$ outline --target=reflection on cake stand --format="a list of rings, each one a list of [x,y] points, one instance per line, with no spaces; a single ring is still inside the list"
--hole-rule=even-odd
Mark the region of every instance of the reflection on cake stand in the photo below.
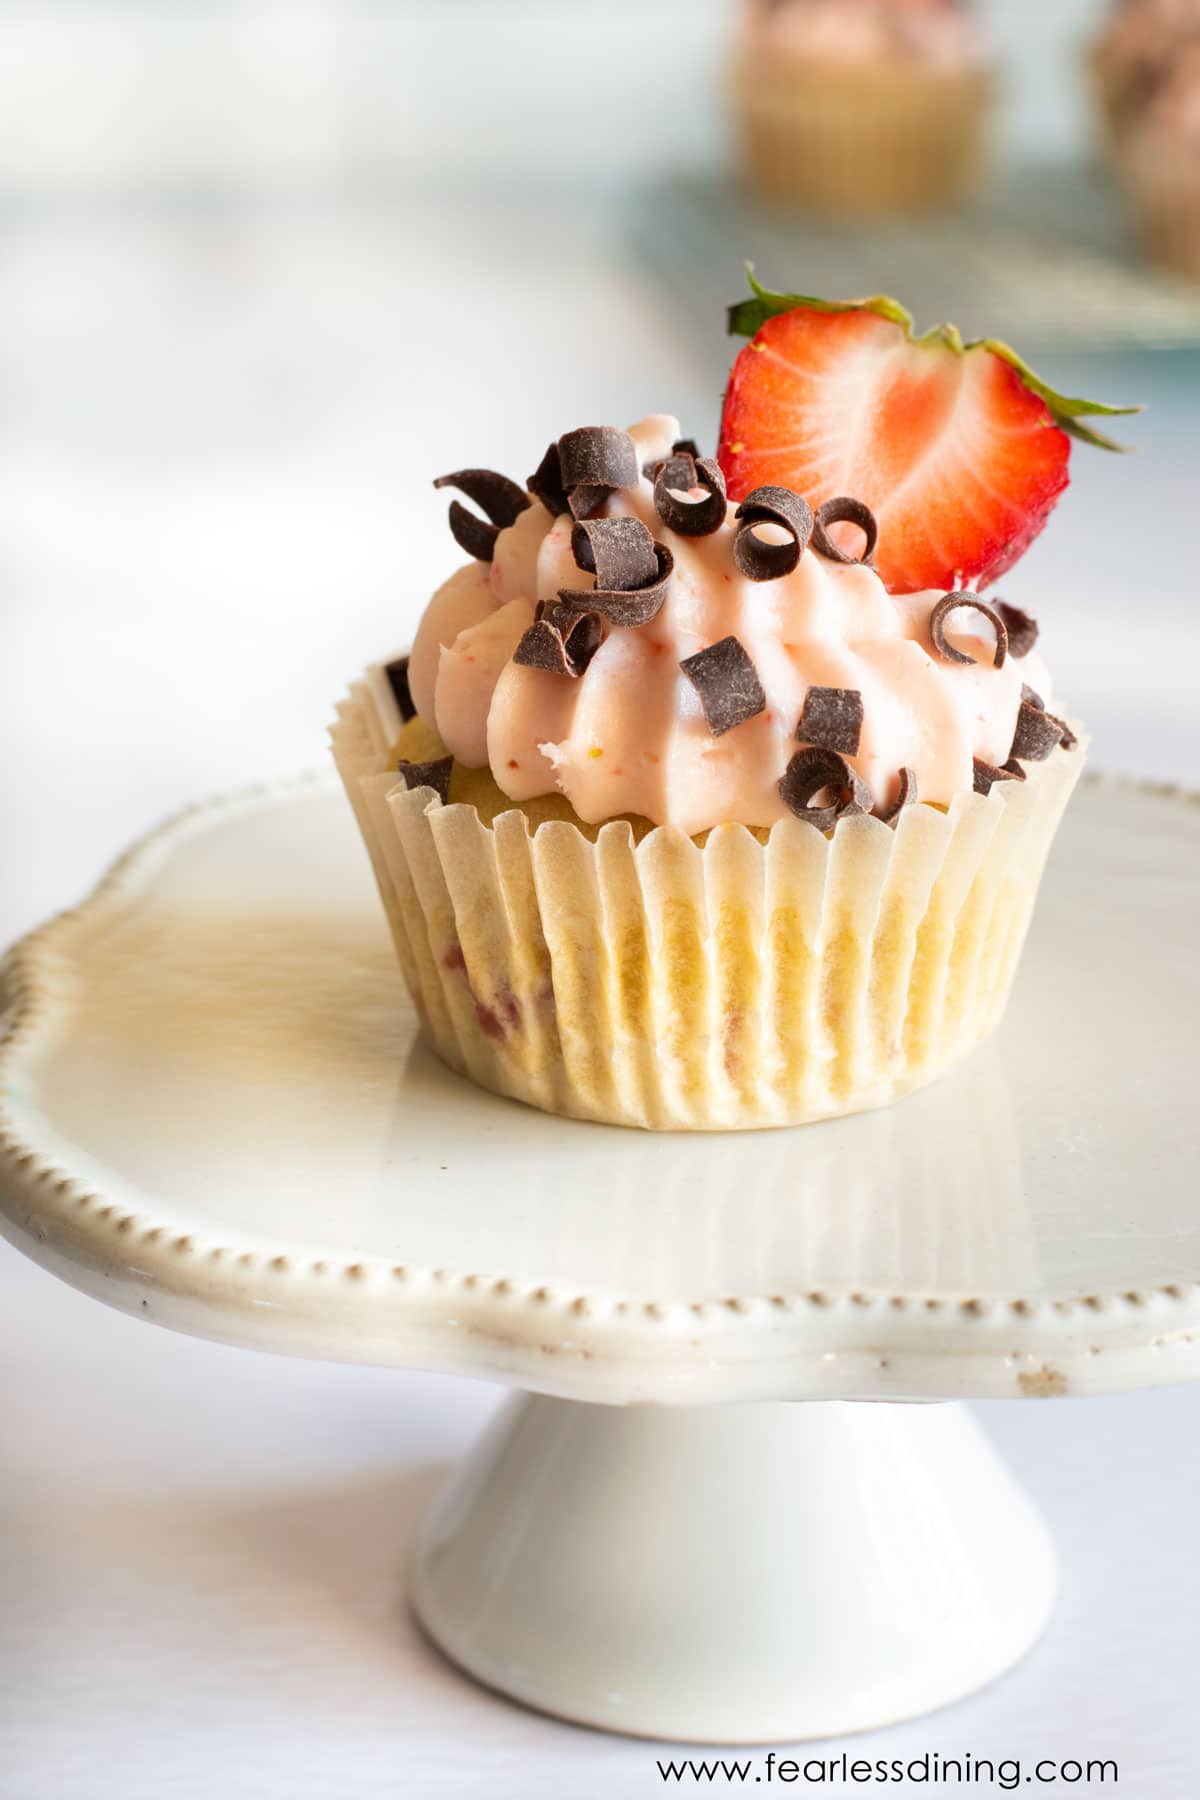
[[[1041,1523],[957,1400],[971,1396],[1054,1397],[1186,1378],[1200,1367],[1200,1227],[1194,1217],[1197,1136],[1185,1092],[1200,1027],[1178,991],[1200,856],[1200,809],[1182,796],[1085,785],[1063,826],[1009,1019],[993,1042],[932,1088],[888,1110],[792,1131],[661,1137],[548,1118],[476,1090],[439,1066],[416,1038],[355,830],[332,783],[301,780],[194,811],[145,842],[85,905],[20,945],[7,964],[0,1114],[0,1212],[11,1239],[74,1285],[154,1322],[267,1350],[475,1373],[519,1388],[426,1522],[411,1581],[417,1614],[448,1655],[485,1682],[540,1708],[619,1731],[730,1742],[811,1737],[875,1726],[957,1699],[1003,1671],[1033,1643],[1053,1604],[1053,1554]]]

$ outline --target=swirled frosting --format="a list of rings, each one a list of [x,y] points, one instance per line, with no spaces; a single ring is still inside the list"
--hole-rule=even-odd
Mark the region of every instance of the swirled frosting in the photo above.
[[[663,607],[647,625],[607,628],[601,645],[578,678],[512,660],[540,601],[595,584],[574,560],[570,514],[553,515],[536,499],[496,539],[492,563],[472,562],[452,576],[431,599],[416,636],[408,672],[414,706],[461,764],[489,769],[500,790],[517,803],[558,791],[587,823],[633,813],[694,835],[726,820],[760,828],[787,815],[779,780],[797,746],[796,729],[810,687],[852,689],[861,695],[862,733],[850,763],[881,811],[896,801],[902,768],[913,772],[920,800],[946,805],[973,786],[975,760],[998,767],[1010,757],[1025,684],[1052,705],[1048,671],[1034,651],[994,666],[994,643],[976,614],[961,614],[948,628],[971,662],[945,660],[930,637],[930,616],[941,593],[890,595],[871,567],[832,560],[809,545],[789,574],[772,580],[748,580],[734,563],[734,507],[711,535],[690,538],[667,529],[655,508],[652,481],[643,473],[635,485],[614,490],[601,504],[600,516],[633,515],[673,554],[674,566]],[[679,665],[729,636],[735,636],[753,663],[766,703],[761,711],[718,736],[712,733],[696,687]],[[679,433],[676,420],[658,414],[630,429],[640,468],[667,456]]]

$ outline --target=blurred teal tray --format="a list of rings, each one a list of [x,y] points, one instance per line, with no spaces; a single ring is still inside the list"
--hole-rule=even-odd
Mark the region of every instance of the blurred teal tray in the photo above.
[[[1003,335],[1026,351],[1122,351],[1200,346],[1200,289],[1147,265],[1138,258],[1119,196],[1101,172],[1074,167],[1025,167],[1007,171],[966,207],[895,221],[830,220],[754,199],[730,182],[710,177],[670,177],[645,186],[635,195],[632,230],[637,259],[671,295],[677,322],[698,327],[711,342],[713,318],[740,293],[740,262],[749,257],[766,284],[838,298],[893,292],[912,309],[920,326],[951,318],[967,335]]]

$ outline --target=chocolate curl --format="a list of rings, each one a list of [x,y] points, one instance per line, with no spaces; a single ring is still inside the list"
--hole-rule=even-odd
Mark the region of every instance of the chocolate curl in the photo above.
[[[815,528],[812,510],[802,496],[787,488],[776,486],[764,486],[751,491],[736,509],[735,518],[743,521],[734,539],[733,552],[736,565],[747,578],[756,582],[783,578],[795,569]],[[779,544],[768,544],[756,536],[755,527],[765,523],[777,525],[790,532],[791,541]]]
[[[607,486],[597,485],[581,485],[571,490],[568,496],[568,510],[576,520],[591,518],[613,490]]]
[[[412,697],[409,682],[409,657],[405,655],[385,665],[384,671],[403,723],[407,723],[416,715],[416,709]]]
[[[597,612],[582,614],[555,601],[539,609],[539,615],[523,635],[513,654],[514,663],[544,670],[571,678],[578,678],[583,674],[603,639],[602,620]]]
[[[1009,654],[1015,659],[1020,660],[1032,650],[1038,638],[1038,626],[1036,620],[1020,609],[1000,600],[995,600],[995,608],[1003,620],[1007,631]]]
[[[653,540],[641,521],[624,515],[618,518],[578,521],[572,531],[572,550],[579,567],[596,574],[596,587],[591,590],[560,590],[559,600],[577,611],[597,611],[612,625],[626,629],[647,624],[659,613],[666,597],[674,564],[670,550]]]
[[[887,808],[876,811],[874,816],[884,823],[894,827],[905,808],[916,803],[918,798],[918,785],[915,771],[906,766],[899,770],[897,796]]]
[[[1023,684],[1021,691],[1022,702],[1042,713],[1059,734],[1059,746],[1068,751],[1073,749],[1078,743],[1077,737],[1065,720],[1059,716],[1047,712],[1043,698],[1027,684]],[[1019,754],[1014,747],[1011,756]]]
[[[684,455],[690,456],[693,462],[701,461],[701,453],[694,439],[690,438],[681,438],[673,442],[671,449],[671,457]],[[642,474],[653,484],[666,459],[660,459],[643,465]]]
[[[639,474],[635,446],[629,434],[608,426],[580,428],[567,433],[557,441],[562,484],[567,495],[569,509],[576,519],[587,518],[613,489],[637,485]]]
[[[1047,713],[1047,717],[1059,727],[1062,734],[1060,747],[1064,750],[1069,751],[1074,749],[1078,742],[1077,736],[1065,720],[1059,716]]]
[[[845,755],[853,755],[858,752],[864,716],[861,691],[841,688],[811,686],[807,692],[795,735],[797,740]]]
[[[596,616],[582,613],[579,608],[559,598],[537,601],[534,616],[536,622],[544,619],[565,637],[577,622],[585,616]]]
[[[973,763],[973,791],[986,796],[997,782],[1024,779],[1023,772],[1017,767],[996,767],[979,758],[974,758]]]
[[[813,550],[826,558],[843,564],[868,563],[878,540],[878,526],[874,515],[864,502],[849,496],[839,496],[827,500],[818,508],[812,536]],[[829,535],[828,528],[835,523],[850,523],[860,528],[866,537],[862,556],[856,557],[842,550]]]
[[[817,747],[799,750],[793,757],[779,783],[780,796],[793,815],[823,831],[831,829],[840,818],[871,810],[871,794],[866,785],[840,754]],[[809,804],[823,788],[832,790],[836,799],[818,808]]]
[[[680,667],[698,693],[711,734],[716,738],[765,710],[766,698],[752,660],[736,637],[731,635],[681,661]]]
[[[710,459],[697,460],[688,452],[681,452],[677,445],[670,458],[660,464],[654,477],[654,504],[659,517],[667,528],[685,537],[698,537],[712,534],[724,524],[728,512],[724,477],[718,465]],[[688,493],[698,486],[706,490],[706,497],[699,501],[680,499],[680,493]]]
[[[496,471],[484,469],[464,469],[436,478],[433,484],[435,488],[454,487],[471,499],[487,516],[482,520],[454,499],[449,508],[449,524],[455,540],[467,554],[481,561],[491,562],[500,529],[509,527],[529,504],[528,495],[518,485]]]
[[[635,485],[639,477],[634,443],[628,433],[609,426],[579,428],[564,434],[558,441],[558,453],[563,484],[568,492],[577,485],[600,485],[611,488]]]
[[[527,488],[554,517],[569,512],[568,498],[563,484],[557,441],[550,444],[537,468],[527,479]]]
[[[407,789],[412,790],[425,787],[434,788],[444,805],[448,803],[451,776],[453,767],[453,756],[449,756],[429,762],[412,762],[401,758],[397,765],[397,769]]]
[[[622,592],[634,591],[654,578],[656,571],[654,541],[645,525],[635,517],[622,515],[613,518],[577,522],[572,530],[571,543],[572,553],[578,566],[595,575],[598,588]]]
[[[1018,713],[1009,761],[1045,761],[1062,741],[1063,729],[1059,721],[1040,707],[1022,698]]]
[[[985,616],[993,625],[997,637],[992,666],[998,669],[1003,666],[1008,652],[1008,634],[1004,620],[998,611],[974,594],[963,592],[953,592],[945,595],[936,603],[930,615],[929,626],[930,634],[935,650],[945,661],[974,666],[976,659],[949,643],[945,635],[945,623],[952,613],[959,610],[973,610]]]

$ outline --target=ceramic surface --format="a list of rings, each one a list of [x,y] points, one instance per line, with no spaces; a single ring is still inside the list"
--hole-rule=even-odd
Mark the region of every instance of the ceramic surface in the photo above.
[[[876,1114],[767,1134],[654,1136],[548,1118],[483,1093],[443,1069],[419,1043],[350,814],[331,781],[313,778],[241,796],[186,814],[128,856],[88,902],[19,945],[7,964],[8,1037],[0,1060],[0,1207],[6,1232],[41,1262],[98,1297],[178,1329],[305,1355],[466,1370],[554,1395],[611,1402],[1085,1393],[1179,1379],[1200,1371],[1200,1220],[1196,1208],[1197,1128],[1190,1086],[1200,1040],[1191,934],[1200,863],[1200,807],[1185,796],[1119,784],[1086,785],[1068,810],[1007,1020],[991,1044],[931,1089]]]
[[[533,1706],[611,1730],[688,1741],[763,1742],[835,1736],[895,1721],[956,1700],[1006,1670],[1038,1637],[1052,1607],[1056,1577],[1049,1535],[964,1408],[952,1406],[761,1405],[658,1410],[586,1407],[535,1396],[511,1402],[460,1468],[426,1524],[413,1573],[415,1610],[433,1639],[476,1678]]]

